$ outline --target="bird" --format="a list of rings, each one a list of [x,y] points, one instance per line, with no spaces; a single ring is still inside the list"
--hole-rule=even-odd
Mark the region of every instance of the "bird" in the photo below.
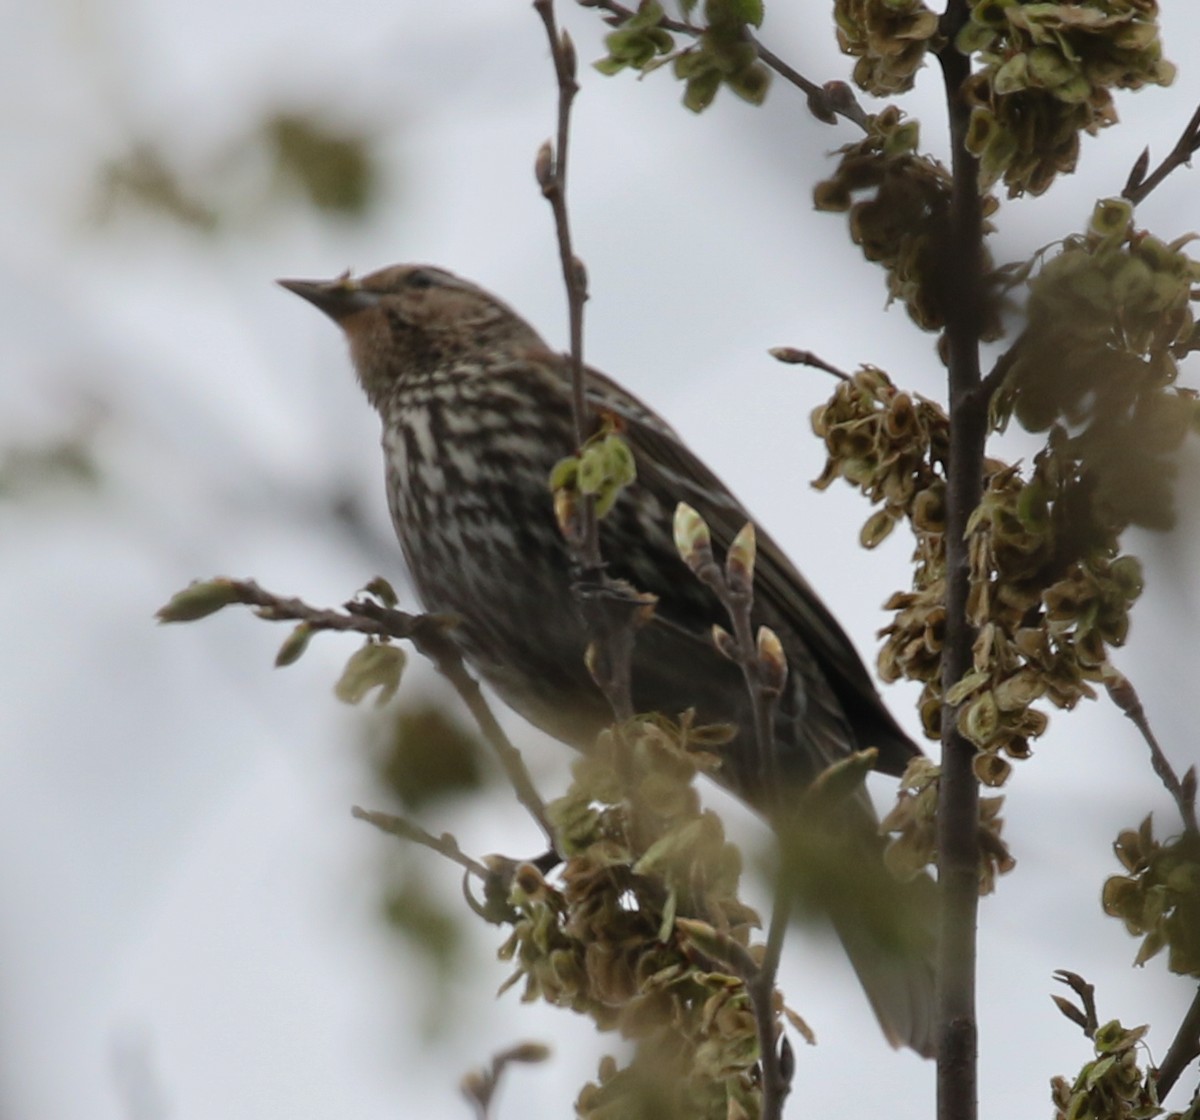
[[[341,327],[360,386],[381,418],[388,509],[417,594],[425,610],[456,616],[454,636],[466,659],[504,703],[552,737],[585,751],[614,717],[584,663],[588,636],[575,599],[572,555],[556,520],[548,478],[558,460],[576,450],[570,363],[510,306],[480,286],[429,264],[399,264],[355,278],[348,272],[330,281],[280,280],[279,285],[312,304]],[[712,626],[726,620],[714,593],[695,578],[677,552],[672,527],[676,505],[685,501],[706,519],[718,557],[750,518],[742,504],[657,413],[608,376],[588,367],[585,385],[589,409],[616,418],[636,463],[636,481],[624,489],[598,526],[607,574],[657,598],[652,617],[637,633],[632,660],[633,709],[673,715],[692,710],[700,722],[728,722],[738,730],[723,752],[715,779],[768,818],[779,812],[780,790],[764,788],[753,733],[753,710],[741,669],[713,647]],[[753,623],[777,633],[789,664],[773,727],[776,779],[784,789],[801,791],[831,764],[869,746],[878,752],[876,769],[898,777],[921,752],[889,712],[845,631],[775,541],[759,528],[753,587]],[[854,882],[823,900],[887,1040],[928,1057],[935,1052],[933,882],[927,875],[902,885],[884,869],[877,818],[863,789],[843,815]],[[916,915],[915,933],[898,939],[878,915],[895,904]]]

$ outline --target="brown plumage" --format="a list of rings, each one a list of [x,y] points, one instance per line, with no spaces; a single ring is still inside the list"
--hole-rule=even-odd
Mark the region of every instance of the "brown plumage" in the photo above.
[[[473,284],[431,266],[400,265],[354,280],[280,282],[337,321],[347,337],[359,381],[382,420],[388,502],[397,534],[423,607],[461,617],[456,633],[466,657],[506,703],[543,730],[583,749],[612,718],[584,665],[585,634],[571,591],[570,559],[553,515],[547,476],[558,459],[574,450],[568,365],[508,306]],[[718,558],[749,517],[738,501],[657,414],[604,375],[588,370],[589,403],[620,416],[639,474],[601,523],[601,549],[611,574],[658,598],[655,617],[636,637],[633,672],[633,707],[673,715],[694,707],[700,720],[735,723],[742,731],[726,750],[718,780],[763,812],[775,812],[778,799],[758,782],[750,704],[740,670],[711,646],[711,625],[727,620],[712,594],[685,568],[672,543],[672,517],[677,502],[686,500],[709,522]],[[777,717],[776,748],[780,779],[798,790],[831,763],[858,749],[878,748],[880,770],[897,776],[919,751],[885,709],[866,670],[840,626],[771,538],[759,531],[753,620],[780,635],[790,669]],[[933,1050],[932,940],[926,933],[896,939],[879,915],[896,907],[927,909],[929,879],[901,888],[883,871],[873,812],[865,795],[847,810],[841,852],[856,865],[855,889],[837,889],[824,899],[889,1040],[929,1055]]]

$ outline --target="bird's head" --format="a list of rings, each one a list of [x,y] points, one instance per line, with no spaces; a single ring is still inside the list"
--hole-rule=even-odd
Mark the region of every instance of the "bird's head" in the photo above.
[[[394,265],[355,279],[348,272],[330,281],[279,280],[280,285],[309,301],[335,321],[346,334],[357,374],[372,404],[382,409],[400,381],[449,364],[468,365],[472,357],[490,349],[511,352],[545,347],[535,331],[509,307],[483,289],[444,270],[428,265]]]

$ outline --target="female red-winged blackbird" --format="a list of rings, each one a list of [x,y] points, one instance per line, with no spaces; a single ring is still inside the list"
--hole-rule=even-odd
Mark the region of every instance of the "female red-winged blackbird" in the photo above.
[[[510,706],[550,735],[585,749],[612,716],[584,665],[585,633],[573,592],[570,555],[555,520],[547,477],[558,460],[575,449],[569,368],[514,311],[481,288],[433,266],[398,265],[355,280],[345,276],[328,282],[280,281],[331,317],[345,332],[359,380],[382,420],[387,493],[392,519],[423,607],[460,617],[454,633],[468,660]],[[775,814],[787,797],[761,787],[749,697],[740,669],[713,648],[710,627],[727,621],[719,603],[685,566],[673,545],[672,514],[683,499],[708,521],[719,558],[748,517],[741,504],[655,413],[604,375],[587,371],[589,404],[621,418],[638,474],[600,524],[601,549],[609,574],[658,597],[653,620],[637,633],[633,664],[633,708],[673,715],[694,707],[701,722],[732,722],[742,730],[725,751],[718,780],[764,812]],[[771,626],[782,642],[790,669],[776,719],[777,765],[781,782],[798,790],[830,764],[856,750],[877,747],[879,770],[898,776],[919,750],[891,718],[842,628],[773,541],[760,531],[754,583],[754,624]],[[846,857],[854,861],[855,888],[828,891],[825,902],[888,1039],[928,1055],[933,1051],[933,976],[927,877],[900,889],[883,871],[874,815],[864,794],[848,811]],[[927,912],[917,936],[897,937],[893,923],[879,921],[882,893]]]

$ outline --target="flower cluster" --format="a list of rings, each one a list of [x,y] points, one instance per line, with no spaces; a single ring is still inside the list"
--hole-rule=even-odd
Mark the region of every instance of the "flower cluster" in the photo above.
[[[1103,905],[1107,913],[1121,919],[1131,934],[1144,937],[1135,961],[1139,966],[1168,946],[1168,968],[1175,973],[1200,978],[1200,834],[1187,830],[1173,840],[1160,843],[1154,837],[1149,815],[1137,830],[1122,830],[1113,849],[1128,874],[1108,878],[1103,891]]]
[[[738,850],[726,842],[719,818],[701,808],[693,782],[694,774],[719,766],[716,750],[729,739],[731,728],[678,725],[656,718],[634,721],[602,735],[595,749],[575,763],[572,787],[548,807],[565,865],[555,885],[528,863],[517,870],[509,903],[516,913],[513,931],[500,953],[518,966],[509,984],[524,980],[524,1000],[541,999],[588,1014],[603,1029],[615,1029],[637,1044],[632,1064],[620,1069],[606,1061],[599,1082],[585,1087],[577,1104],[580,1116],[653,1115],[725,1118],[736,1107],[753,1116],[758,1106],[752,1073],[759,1054],[753,1010],[742,981],[688,930],[693,926],[746,952],[757,915],[735,898],[741,868]]]
[[[984,494],[968,525],[972,588],[968,604],[969,620],[977,630],[972,669],[945,698],[958,708],[958,728],[979,750],[975,772],[988,785],[1001,786],[1010,772],[1008,759],[1028,756],[1030,740],[1045,731],[1047,716],[1032,706],[1041,699],[1063,709],[1095,694],[1091,684],[1101,680],[1109,648],[1125,641],[1129,608],[1141,589],[1141,569],[1134,558],[1117,556],[1117,527],[1096,521],[1088,475],[1075,442],[1058,428],[1026,477],[1003,461],[986,460]],[[932,739],[940,736],[942,704],[941,660],[945,625],[944,509],[948,422],[939,406],[897,391],[882,371],[868,367],[839,385],[831,401],[814,413],[813,427],[825,443],[829,460],[816,486],[844,476],[881,507],[864,526],[863,543],[871,545],[900,517],[908,518],[917,540],[914,586],[887,601],[894,618],[881,632],[880,673],[885,680],[914,679],[925,685],[919,706],[925,731]]]
[[[910,879],[937,859],[936,837],[939,767],[925,756],[912,759],[900,781],[900,788],[896,804],[880,823],[880,832],[891,837],[885,852],[885,862],[899,879]],[[997,876],[1012,870],[1016,863],[1002,837],[1003,820],[1000,815],[1004,800],[1001,795],[980,798],[978,832],[980,849],[979,890],[981,894],[992,893]]]
[[[762,0],[704,0],[704,26],[688,25],[695,35],[692,44],[677,49],[674,37],[667,28],[665,12],[658,0],[641,0],[635,13],[616,18],[619,26],[604,39],[608,54],[594,65],[608,76],[629,68],[647,73],[671,62],[676,77],[685,83],[684,104],[697,113],[709,107],[722,85],[754,105],[764,101],[770,85],[770,71],[759,59],[756,47],[747,37],[747,28],[760,26],[763,16]],[[690,20],[698,0],[682,0],[683,12]]]
[[[1114,88],[1135,89],[1147,84],[1168,85],[1176,68],[1162,57],[1155,0],[1076,0],[1059,3],[1029,3],[1024,0],[974,0],[970,17],[957,36],[956,47],[965,54],[977,54],[980,64],[966,84],[973,111],[966,145],[979,159],[985,185],[1003,178],[1010,197],[1044,192],[1059,173],[1073,171],[1078,156],[1080,132],[1094,133],[1117,120],[1111,93]]]
[[[871,95],[884,96],[904,92],[912,87],[916,71],[922,66],[926,52],[937,47],[938,16],[920,0],[835,0],[835,16],[839,46],[843,52],[857,58],[853,73],[854,82]]]
[[[896,108],[891,106],[869,119],[866,137],[839,149],[840,159],[833,178],[818,183],[813,192],[816,209],[849,213],[850,233],[868,260],[878,262],[887,270],[889,299],[901,300],[914,322],[925,330],[939,330],[944,324],[944,274],[949,231],[951,179],[945,167],[932,158],[918,154],[919,128]],[[984,338],[991,339],[1000,335],[997,309],[989,306],[981,330]],[[998,202],[990,195],[983,202],[985,216],[993,213]]]
[[[1114,199],[1098,203],[1086,233],[1068,238],[1031,281],[1026,325],[995,408],[1001,422],[1011,414],[1026,428],[1039,432],[1060,423],[1072,429],[1071,454],[1082,461],[1098,514],[1117,525],[1131,523],[1160,529],[1171,524],[1170,458],[1198,417],[1194,393],[1174,387],[1178,357],[1195,346],[1197,331],[1191,307],[1192,287],[1200,278],[1200,264],[1183,251],[1189,237],[1166,243],[1133,227],[1130,203]]]
[[[938,404],[897,390],[883,371],[868,365],[840,384],[829,402],[815,410],[812,417],[813,432],[826,443],[827,464],[813,486],[825,490],[838,476],[861,488],[870,501],[883,507],[865,523],[860,540],[869,549],[884,540],[899,519],[909,517],[931,526],[940,534],[944,514],[939,503],[944,489],[938,470],[948,454],[948,422],[944,410]]]
[[[1138,1063],[1138,1048],[1149,1028],[1145,1026],[1127,1029],[1114,1019],[1095,1030],[1094,1041],[1096,1058],[1085,1065],[1072,1083],[1061,1077],[1052,1078],[1051,1088],[1056,1120],[1149,1120],[1162,1114],[1163,1110],[1159,1107],[1153,1077],[1142,1071]]]

